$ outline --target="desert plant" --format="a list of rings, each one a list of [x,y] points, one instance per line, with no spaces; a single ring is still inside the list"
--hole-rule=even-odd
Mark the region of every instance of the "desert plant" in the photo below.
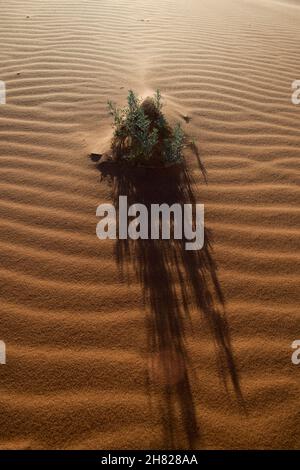
[[[131,89],[128,94],[126,107],[118,109],[115,104],[110,101],[108,103],[110,113],[113,117],[114,136],[112,142],[112,149],[114,157],[121,160],[137,164],[155,166],[177,163],[182,160],[182,151],[184,143],[184,134],[179,124],[173,129],[168,124],[162,112],[161,94],[158,89],[153,97],[149,97],[144,100],[139,99]]]

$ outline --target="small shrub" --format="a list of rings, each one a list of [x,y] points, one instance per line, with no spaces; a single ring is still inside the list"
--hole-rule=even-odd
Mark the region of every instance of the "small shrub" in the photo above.
[[[179,124],[173,129],[168,124],[162,112],[161,94],[158,89],[153,97],[148,97],[143,101],[136,96],[134,92],[130,90],[128,94],[126,107],[119,109],[110,101],[108,103],[110,113],[114,120],[114,134],[112,142],[112,149],[114,158],[139,165],[158,166],[168,165],[181,162],[184,142],[184,133]]]

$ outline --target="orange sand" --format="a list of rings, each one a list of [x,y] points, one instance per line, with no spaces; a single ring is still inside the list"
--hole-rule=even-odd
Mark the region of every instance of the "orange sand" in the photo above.
[[[0,365],[1,403],[0,426],[0,448],[100,448],[123,449],[156,448],[300,448],[299,367],[291,364],[291,342],[300,337],[299,281],[299,198],[300,106],[291,105],[291,82],[300,78],[300,2],[268,0],[26,0],[2,1],[0,23],[0,77],[7,85],[7,105],[0,105],[0,198],[1,294],[0,337],[7,344],[7,365]],[[106,148],[112,134],[106,103],[109,98],[123,104],[129,87],[144,95],[159,87],[164,97],[165,112],[172,123],[181,121],[185,130],[195,138],[208,174],[208,185],[204,185],[195,156],[186,154],[192,194],[206,209],[206,226],[212,249],[192,259],[170,259],[162,246],[132,247],[131,256],[116,255],[115,242],[96,239],[96,206],[112,200],[111,187],[86,155]],[[187,114],[192,118],[188,125],[181,117]]]

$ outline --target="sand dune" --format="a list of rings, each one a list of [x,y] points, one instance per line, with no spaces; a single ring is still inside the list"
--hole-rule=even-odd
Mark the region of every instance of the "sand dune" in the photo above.
[[[299,369],[291,363],[291,342],[300,337],[299,286],[299,207],[300,107],[291,104],[291,83],[299,77],[300,2],[244,0],[47,0],[11,0],[1,5],[0,32],[1,80],[6,81],[7,105],[0,105],[0,188],[1,308],[0,333],[7,346],[7,364],[0,366],[1,395],[0,448],[112,448],[117,449],[162,448],[300,448]],[[199,255],[190,258],[159,245],[131,246],[129,258],[118,243],[96,239],[96,206],[112,200],[111,186],[87,157],[90,152],[106,150],[112,131],[106,105],[109,98],[122,104],[130,87],[145,96],[159,87],[164,97],[165,111],[171,122],[179,121],[197,143],[208,174],[208,185],[204,184],[195,156],[186,153],[190,190],[197,202],[205,204],[207,237],[210,243]],[[181,117],[187,114],[192,118],[188,125]]]

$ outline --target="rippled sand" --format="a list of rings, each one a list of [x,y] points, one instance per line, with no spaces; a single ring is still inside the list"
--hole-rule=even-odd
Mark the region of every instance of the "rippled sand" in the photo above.
[[[299,284],[299,200],[300,106],[291,105],[291,82],[300,78],[300,2],[278,2],[274,0],[59,0],[10,0],[1,4],[0,31],[0,79],[7,83],[7,105],[0,105],[0,187],[1,307],[0,334],[7,347],[7,364],[0,366],[1,397],[0,438],[2,448],[205,448],[300,448],[299,369],[291,363],[291,342],[300,337]],[[187,153],[190,190],[197,202],[204,203],[208,245],[199,255],[189,256],[177,249],[169,251],[159,243],[131,247],[129,257],[112,241],[98,241],[95,233],[97,204],[111,201],[111,186],[87,157],[90,152],[106,150],[112,131],[106,105],[108,98],[123,104],[129,87],[144,95],[159,87],[164,97],[165,111],[171,122],[179,121],[198,144],[200,157],[207,170],[208,185],[203,180],[195,155]],[[183,115],[192,117],[186,124]]]

